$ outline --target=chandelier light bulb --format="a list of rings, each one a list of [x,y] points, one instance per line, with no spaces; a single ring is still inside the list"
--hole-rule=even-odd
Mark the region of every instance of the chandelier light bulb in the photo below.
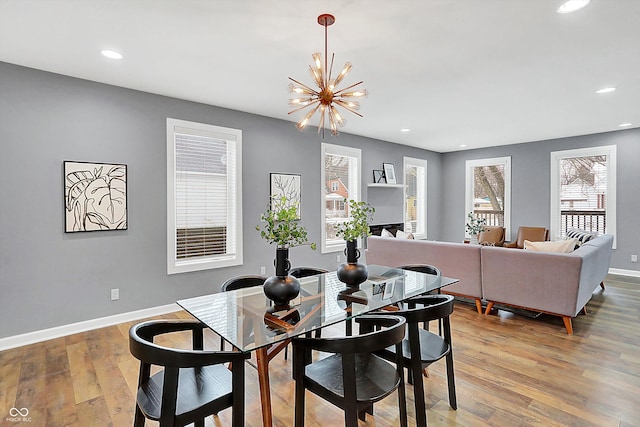
[[[328,14],[318,15],[318,23],[324,27],[325,33],[325,49],[324,56],[318,52],[312,54],[312,63],[309,67],[309,72],[314,81],[316,87],[312,88],[290,77],[291,82],[288,87],[290,93],[303,96],[289,99],[289,105],[294,108],[289,114],[308,108],[309,110],[302,120],[297,123],[296,127],[300,130],[304,129],[316,111],[320,111],[318,126],[318,133],[322,132],[324,138],[324,130],[327,122],[333,136],[338,135],[338,127],[345,127],[346,121],[336,107],[336,105],[361,117],[363,116],[355,111],[360,109],[360,103],[346,98],[356,98],[368,96],[368,90],[357,88],[363,81],[358,82],[342,89],[337,88],[351,70],[352,64],[348,61],[334,79],[332,76],[334,56],[332,53],[330,64],[327,49],[327,28],[335,22],[335,18]]]

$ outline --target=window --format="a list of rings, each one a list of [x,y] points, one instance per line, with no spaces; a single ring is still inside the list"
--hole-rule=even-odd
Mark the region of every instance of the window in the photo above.
[[[322,241],[321,246],[322,253],[340,251],[344,250],[344,240],[336,235],[336,226],[340,223],[345,222],[349,219],[348,205],[344,204],[344,199],[353,199],[360,202],[361,150],[357,149],[322,143],[321,148],[322,152],[321,159],[322,163],[321,174],[321,181],[322,189],[321,193],[324,212],[321,228]]]
[[[168,274],[216,268],[242,264],[241,143],[242,134],[239,130],[167,118],[167,238]]]
[[[614,235],[614,249],[615,247],[616,219],[616,146],[605,146],[582,149],[551,152],[551,239],[556,240],[564,237],[569,228],[578,228],[591,232],[602,234],[606,233]]]
[[[503,226],[508,237],[510,233],[510,212],[511,174],[510,157],[470,160],[466,162],[465,224],[470,211],[477,219],[485,219],[485,224],[491,226]]]
[[[426,225],[427,217],[426,213],[427,205],[427,179],[426,175],[427,171],[427,160],[404,157],[404,164],[405,183],[404,190],[404,228],[405,232],[411,232],[416,239],[427,239],[427,229]]]

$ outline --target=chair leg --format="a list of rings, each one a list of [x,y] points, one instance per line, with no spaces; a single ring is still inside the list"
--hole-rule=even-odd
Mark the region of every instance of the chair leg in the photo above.
[[[134,427],[144,427],[145,422],[145,418],[143,414],[139,408],[136,403],[136,407],[134,421]]]
[[[449,396],[449,401],[451,409],[457,410],[457,400],[455,386],[455,380],[453,362],[453,357],[451,349],[449,353],[446,357],[447,380]]]
[[[418,364],[411,367],[411,369],[414,381],[413,387],[414,391],[414,399],[416,423],[418,427],[427,427],[427,419],[423,380],[421,375],[422,370],[419,362]]]
[[[295,427],[304,427],[305,417],[305,398],[304,375],[304,371],[301,370],[298,375],[302,374],[302,378],[297,378],[295,382],[294,415],[294,421]],[[298,356],[294,355],[294,359]]]

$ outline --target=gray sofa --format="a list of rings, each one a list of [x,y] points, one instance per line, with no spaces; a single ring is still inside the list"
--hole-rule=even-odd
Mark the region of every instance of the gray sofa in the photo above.
[[[478,312],[482,312],[481,299],[487,302],[485,314],[489,313],[495,303],[513,306],[550,314],[562,317],[566,329],[569,334],[573,333],[571,321],[585,306],[598,286],[604,287],[603,279],[607,276],[610,263],[613,240],[613,235],[602,235],[585,243],[575,251],[564,254],[456,243],[386,238],[372,236],[367,239],[366,262],[394,267],[416,263],[437,265],[445,276],[459,278],[460,282],[443,289],[443,292],[475,299]]]

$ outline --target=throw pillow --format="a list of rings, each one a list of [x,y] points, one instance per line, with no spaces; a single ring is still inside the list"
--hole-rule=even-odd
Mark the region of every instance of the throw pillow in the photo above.
[[[567,231],[566,238],[569,239],[576,239],[576,244],[575,249],[577,249],[583,244],[595,237],[595,234],[587,232],[587,231],[576,228],[572,228]]]
[[[394,236],[391,232],[384,228],[383,228],[381,232],[381,237],[389,237],[393,238]]]
[[[577,239],[573,238],[573,239],[562,240],[556,241],[552,241],[534,242],[527,240],[524,241],[524,249],[527,250],[545,252],[568,253],[572,252],[575,247]]]
[[[397,230],[396,233],[396,238],[405,239],[414,239],[414,237],[412,233],[407,233],[402,230]]]

